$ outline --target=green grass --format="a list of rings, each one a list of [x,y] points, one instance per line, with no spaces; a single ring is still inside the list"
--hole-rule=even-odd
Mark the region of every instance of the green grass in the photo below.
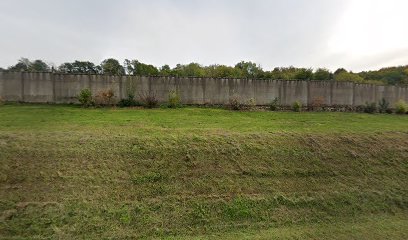
[[[139,109],[84,109],[72,106],[32,105],[0,105],[0,239],[132,239],[136,238],[203,239],[271,239],[408,239],[408,116],[394,115],[339,113],[238,112],[215,109],[195,108],[143,110]]]

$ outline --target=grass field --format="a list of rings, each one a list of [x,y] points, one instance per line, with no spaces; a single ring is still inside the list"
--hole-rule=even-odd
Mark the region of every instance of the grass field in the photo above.
[[[0,239],[124,239],[147,238],[188,239],[408,239],[408,116],[346,113],[240,112],[203,108],[161,109],[84,109],[72,106],[34,105],[0,105]]]

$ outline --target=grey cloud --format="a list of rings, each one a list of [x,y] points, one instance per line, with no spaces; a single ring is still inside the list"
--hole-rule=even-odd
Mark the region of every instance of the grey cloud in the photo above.
[[[333,27],[348,6],[351,0],[277,0],[273,1],[261,0],[216,0],[199,1],[175,0],[139,1],[123,0],[112,1],[80,0],[47,0],[39,1],[17,0],[3,0],[0,4],[0,27],[2,34],[0,41],[0,66],[8,66],[15,63],[19,57],[39,58],[52,61],[56,64],[77,59],[83,60],[87,59],[97,63],[108,56],[120,59],[133,58],[156,65],[196,62],[203,64],[211,64],[215,63],[231,65],[241,60],[252,60],[269,69],[278,66],[329,67],[333,69],[345,65],[352,69],[357,69],[363,67],[358,63],[347,64],[347,58],[331,58],[327,48],[327,41],[334,33]],[[380,66],[390,62],[389,58],[399,53],[394,52],[381,62],[381,58],[371,65],[363,65],[368,68]]]

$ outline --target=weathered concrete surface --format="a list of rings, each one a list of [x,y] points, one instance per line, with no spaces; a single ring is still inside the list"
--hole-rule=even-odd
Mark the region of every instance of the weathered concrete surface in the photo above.
[[[325,105],[331,105],[332,99],[331,91],[332,87],[332,82],[328,81],[310,81],[308,84],[308,105],[310,105],[319,101],[321,101]]]
[[[275,98],[279,99],[281,104],[289,106],[298,101],[305,105],[309,105],[317,100],[327,105],[343,105],[356,106],[379,101],[384,98],[392,105],[400,99],[408,100],[408,87],[380,86],[365,84],[356,84],[349,82],[317,81],[256,80],[250,79],[223,79],[201,78],[153,77],[128,76],[84,75],[78,75],[46,73],[0,72],[0,96],[8,101],[74,103],[78,101],[77,97],[82,89],[89,88],[94,95],[110,89],[114,92],[116,101],[132,94],[137,98],[150,93],[155,95],[161,103],[168,101],[169,92],[174,90],[178,92],[183,104],[227,104],[230,98],[236,94],[243,102],[253,98],[258,105],[267,105]]]
[[[346,82],[332,82],[331,85],[331,105],[345,105],[356,106],[353,104],[354,96],[353,92],[354,90],[354,83]]]
[[[23,91],[24,87],[23,80],[23,75],[22,73],[10,72],[0,72],[0,86],[2,86],[1,93],[0,91],[0,96],[7,101],[23,101]]]
[[[54,85],[53,74],[45,73],[30,73],[26,72],[22,73],[23,83],[23,101],[26,102],[38,103],[49,102],[54,102]]]

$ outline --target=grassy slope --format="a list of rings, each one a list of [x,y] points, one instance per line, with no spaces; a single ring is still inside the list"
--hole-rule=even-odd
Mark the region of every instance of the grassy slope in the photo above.
[[[266,239],[272,236],[283,238],[331,238],[336,235],[339,239],[387,237],[406,239],[408,234],[408,116],[341,113],[302,113],[232,112],[223,110],[190,108],[171,110],[82,109],[74,107],[36,105],[26,106],[7,105],[0,108],[0,237],[7,238],[11,237],[105,238],[163,237],[190,238],[251,238]]]

